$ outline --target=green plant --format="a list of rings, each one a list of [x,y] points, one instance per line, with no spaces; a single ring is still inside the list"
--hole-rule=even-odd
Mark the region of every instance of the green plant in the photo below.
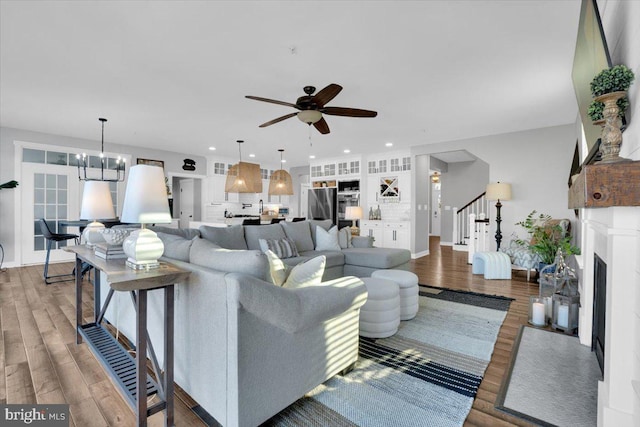
[[[595,97],[608,93],[619,91],[627,91],[634,80],[634,72],[624,65],[617,65],[611,68],[602,70],[599,74],[595,76],[590,85],[592,94]]]
[[[13,180],[7,182],[6,183],[0,184],[0,189],[9,189],[17,187],[19,185],[17,181]]]
[[[597,101],[593,100],[588,109],[588,114],[592,121],[602,120],[603,118],[604,103]],[[627,96],[622,98],[618,99],[617,104],[619,111],[619,117],[623,117],[626,111],[629,106],[629,102]]]
[[[576,254],[580,254],[580,248],[576,247],[571,244],[571,235],[565,232],[559,224],[550,224],[551,216],[543,214],[536,215],[537,211],[533,210],[524,220],[515,224],[523,227],[529,235],[530,239],[527,241],[517,238],[516,242],[521,245],[528,246],[531,251],[539,255],[543,263],[548,264],[553,264],[558,250],[561,249],[565,256]]]

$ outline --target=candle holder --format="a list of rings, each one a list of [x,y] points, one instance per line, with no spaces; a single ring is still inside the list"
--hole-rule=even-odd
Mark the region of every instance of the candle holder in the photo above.
[[[568,335],[575,335],[578,328],[578,317],[579,313],[580,297],[579,295],[567,296],[559,294],[554,294],[552,304],[553,304],[552,329],[562,331]]]
[[[529,309],[529,317],[528,322],[532,325],[538,327],[543,327],[547,325],[547,322],[545,312],[546,312],[544,299],[538,296],[530,296]]]

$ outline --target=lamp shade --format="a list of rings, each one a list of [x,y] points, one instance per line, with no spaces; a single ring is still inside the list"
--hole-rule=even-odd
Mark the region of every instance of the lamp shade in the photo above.
[[[240,162],[230,167],[228,171],[225,186],[225,192],[238,193],[262,193],[262,179],[259,164],[244,162],[240,161]]]
[[[121,219],[122,222],[147,224],[150,223],[170,223],[171,219],[164,177],[163,169],[157,166],[143,165],[135,165],[130,168],[129,177],[127,183]]]
[[[510,184],[497,182],[488,184],[486,188],[486,200],[510,200],[512,195],[511,186]]]
[[[108,181],[86,181],[85,180],[81,206],[80,219],[88,220],[105,219],[111,219],[116,217],[114,209]]]
[[[345,215],[345,219],[348,220],[353,220],[362,219],[363,217],[363,211],[361,207],[359,206],[349,206],[347,207],[346,208]]]
[[[286,171],[282,169],[274,171],[270,178],[268,193],[270,195],[293,195],[293,187],[291,175]]]

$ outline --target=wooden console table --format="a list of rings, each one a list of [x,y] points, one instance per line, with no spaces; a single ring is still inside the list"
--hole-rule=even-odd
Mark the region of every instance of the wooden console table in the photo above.
[[[85,340],[106,371],[118,386],[137,417],[137,426],[147,426],[147,417],[163,410],[165,411],[164,426],[174,426],[173,346],[174,326],[174,284],[187,278],[190,272],[168,263],[162,262],[160,268],[149,270],[133,270],[125,266],[125,260],[106,260],[95,256],[93,250],[81,245],[65,247],[65,250],[76,254],[76,319],[77,345]],[[114,291],[130,292],[136,309],[136,357],[132,357],[101,324]],[[164,374],[160,371],[155,353],[147,332],[147,292],[156,289],[164,289],[164,358],[165,370]],[[83,261],[96,269],[94,288],[94,322],[85,324],[82,315],[82,277],[81,272]],[[110,289],[103,306],[101,308],[100,283],[100,271],[105,272]],[[154,381],[147,373],[147,347],[155,374],[159,381]],[[161,401],[147,408],[147,396],[157,393]]]

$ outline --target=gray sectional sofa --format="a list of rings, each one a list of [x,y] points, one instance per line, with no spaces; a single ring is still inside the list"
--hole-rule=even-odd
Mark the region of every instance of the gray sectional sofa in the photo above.
[[[398,269],[409,270],[410,251],[404,249],[382,248],[373,248],[371,238],[357,236],[352,239],[352,246],[330,251],[316,251],[316,227],[321,227],[328,231],[333,225],[330,220],[311,220],[297,222],[282,222],[275,224],[255,226],[246,226],[238,225],[225,228],[201,226],[199,230],[203,238],[227,249],[243,249],[261,251],[259,239],[282,239],[286,237],[294,241],[300,256],[291,258],[284,258],[283,262],[288,265],[293,266],[319,255],[324,255],[326,259],[326,265],[323,280],[329,280],[345,276],[368,277],[374,271],[378,269]]]
[[[349,274],[387,267],[406,268],[409,255],[392,250],[364,247],[345,248],[335,253],[322,252],[327,258],[327,268],[321,285],[289,289],[273,285],[267,279],[269,267],[265,255],[257,249],[259,238],[285,235],[302,245],[309,244],[303,225],[307,227],[313,243],[312,222],[302,222],[291,228],[279,224],[260,226],[232,227],[216,230],[182,230],[155,228],[166,246],[162,260],[171,262],[191,272],[190,277],[183,283],[176,284],[174,349],[175,355],[175,382],[194,398],[205,412],[223,426],[256,426],[267,420],[317,386],[338,373],[351,367],[358,358],[359,328],[359,311],[368,296],[363,281]],[[135,312],[129,295],[116,291],[105,317],[131,340],[135,340]],[[148,331],[155,349],[162,348],[164,307],[162,291],[158,290],[148,294]],[[288,259],[287,263],[298,263],[317,254],[312,247],[301,246],[299,259]],[[104,277],[101,282],[103,303],[109,287]],[[369,239],[356,239],[353,243],[366,245]],[[158,354],[159,362],[163,367],[162,354]]]

